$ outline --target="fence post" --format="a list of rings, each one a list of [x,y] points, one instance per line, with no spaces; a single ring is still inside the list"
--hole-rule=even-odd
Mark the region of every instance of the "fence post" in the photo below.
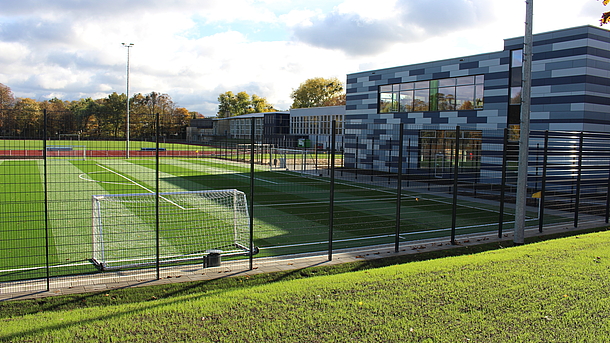
[[[399,150],[398,163],[397,188],[396,211],[396,219],[395,242],[395,252],[399,252],[399,246],[401,223],[401,212],[402,190],[402,180],[403,158],[403,146],[404,140],[403,136],[404,128],[404,123],[400,123],[399,128],[399,144],[398,146]],[[390,152],[390,160],[391,158],[391,150]]]
[[[160,187],[159,178],[160,180],[159,165],[159,149],[160,117],[158,112],[155,115],[156,124],[156,128],[155,133],[156,139],[155,160],[156,158],[155,177],[155,185],[156,189],[155,200],[155,236],[156,252],[156,278],[160,280],[160,214],[159,207]]]
[[[548,163],[548,139],[549,134],[548,130],[545,130],[544,142],[543,163],[543,167],[541,185],[541,194],[539,200],[540,201],[539,206],[539,232],[543,232],[544,216],[545,195],[546,191],[546,183]]]
[[[354,170],[354,174],[356,181],[358,178],[358,162],[359,144],[359,138],[360,137],[356,136],[356,142],[355,155]]]
[[[407,174],[407,188],[410,187],[410,166],[411,148],[411,138],[408,138],[407,149],[407,170],[406,168]]]
[[[43,152],[44,186],[44,199],[45,241],[45,258],[46,280],[46,291],[50,291],[50,278],[49,239],[49,222],[48,189],[47,164],[47,147],[46,143],[48,138],[48,113],[46,109],[44,109],[43,112],[44,127],[43,128]]]
[[[584,132],[581,132],[579,139],[579,150],[578,157],[576,189],[575,199],[574,218],[574,227],[576,228],[578,225],[579,210],[581,190],[582,168],[583,147],[584,141]]]
[[[253,239],[254,229],[254,198],[255,174],[254,161],[255,129],[255,118],[251,118],[251,139],[250,143],[251,147],[250,152],[251,156],[250,161],[250,191],[249,214],[249,269],[253,271],[253,259],[254,243]]]
[[[455,240],[456,232],[457,207],[458,189],[458,184],[459,162],[459,155],[460,133],[460,126],[456,126],[455,138],[454,161],[454,172],[453,193],[452,216],[451,242],[452,246],[456,244]]]
[[[504,213],[505,195],[505,191],[507,171],[507,160],[508,138],[508,128],[505,128],[504,131],[503,143],[502,164],[501,171],[502,177],[501,175],[500,194],[499,217],[498,234],[498,238],[502,238],[503,230],[503,219]]]
[[[606,205],[605,214],[605,223],[607,223],[609,222],[610,212],[610,165],[609,167],[609,173],[607,187]]]
[[[329,233],[328,256],[328,260],[332,262],[333,242],[334,220],[334,202],[335,170],[335,149],[336,133],[335,135],[336,127],[336,121],[333,119],[331,127],[331,151],[330,182],[329,207]]]
[[[390,150],[388,162],[388,184],[389,186],[391,182],[390,178],[391,172],[391,165],[392,155],[391,153],[393,149],[393,144],[391,136],[389,139],[389,144]],[[400,151],[402,151],[402,147],[401,146]]]
[[[370,181],[373,182],[374,168],[374,158],[372,158],[371,161],[371,171]],[[376,138],[372,137],[371,150],[371,154],[373,155],[375,151],[374,145],[375,143],[375,139]],[[380,154],[380,151],[379,152]]]

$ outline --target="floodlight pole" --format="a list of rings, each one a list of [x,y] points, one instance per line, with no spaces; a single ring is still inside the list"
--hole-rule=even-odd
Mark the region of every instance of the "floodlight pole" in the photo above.
[[[135,45],[132,43],[122,43],[123,46],[127,48],[127,60],[126,75],[127,75],[126,82],[126,93],[127,97],[126,104],[126,158],[130,158],[129,153],[130,129],[130,116],[129,93],[129,87],[130,65],[130,48]]]
[[[524,244],[525,219],[527,194],[528,159],[530,123],[531,85],[533,46],[532,26],[533,18],[533,0],[526,0],[526,15],[523,57],[521,103],[520,124],[520,135],[519,144],[516,205],[514,236],[513,240],[515,245],[520,245]]]

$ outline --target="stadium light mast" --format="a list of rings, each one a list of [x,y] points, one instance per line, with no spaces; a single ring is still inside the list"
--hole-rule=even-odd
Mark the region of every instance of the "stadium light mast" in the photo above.
[[[127,97],[126,104],[126,158],[130,158],[129,153],[130,129],[130,116],[129,93],[129,88],[130,66],[130,48],[135,45],[132,43],[122,43],[123,46],[127,48],[127,59],[126,76],[127,74],[126,81],[126,93]]]
[[[522,85],[520,123],[519,151],[516,200],[514,237],[513,241],[515,245],[520,245],[524,244],[525,219],[526,201],[528,196],[527,189],[529,148],[531,89],[532,64],[533,50],[533,37],[532,33],[533,11],[533,0],[526,0],[526,16],[523,55]]]

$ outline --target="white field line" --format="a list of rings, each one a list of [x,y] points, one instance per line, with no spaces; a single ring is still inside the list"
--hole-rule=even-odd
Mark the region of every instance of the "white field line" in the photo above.
[[[157,192],[155,192],[140,184],[123,175],[112,170],[102,165],[98,164],[95,164],[98,166],[118,176],[123,178],[137,186],[153,194]],[[169,203],[174,205],[183,210],[187,210],[184,207],[162,196],[158,196]]]
[[[256,180],[273,184],[280,184],[280,183],[263,179],[259,178],[253,178]],[[250,176],[249,175],[235,174],[230,174],[239,177],[250,178]]]
[[[394,195],[395,192],[387,190],[360,185],[356,184],[337,181],[335,179],[335,183],[338,184],[349,186],[362,189],[375,191]],[[414,196],[406,194],[403,194],[403,196],[414,198],[418,198],[448,205],[452,204],[452,202],[422,197],[423,196]],[[458,206],[496,213],[499,213],[499,211],[493,209],[483,208],[475,206],[470,206],[458,204]],[[308,178],[315,179],[308,174],[299,174]],[[330,183],[330,180],[320,180],[318,181]],[[294,175],[294,173],[284,171],[283,173]],[[515,215],[508,213],[504,214],[511,215]]]
[[[250,178],[250,176],[242,173],[236,173],[232,171],[225,169],[214,167],[204,164],[200,164],[187,162],[179,160],[177,161],[164,161],[164,164],[172,165],[182,167],[186,169],[192,170],[200,172],[213,173],[218,174],[235,176],[239,177]],[[280,183],[268,180],[259,178],[254,178],[256,180],[273,184],[278,184]]]
[[[125,185],[132,184],[129,182],[117,182],[103,181],[95,180],[91,178],[90,178],[88,174],[100,173],[104,173],[100,171],[101,172],[95,172],[83,173],[79,175],[79,178],[85,181],[92,182],[103,183],[121,185]]]

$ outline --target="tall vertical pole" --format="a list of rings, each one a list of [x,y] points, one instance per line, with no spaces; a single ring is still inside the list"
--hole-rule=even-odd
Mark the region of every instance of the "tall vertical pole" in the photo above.
[[[581,192],[582,172],[582,168],[584,136],[584,132],[580,133],[579,141],[578,158],[577,171],[576,192],[575,196],[574,219],[574,228],[578,227],[579,212]]]
[[[254,156],[255,134],[256,127],[255,122],[255,118],[251,118],[250,139],[250,188],[249,211],[249,270],[253,270],[254,266],[253,267],[254,244],[253,238],[254,232],[254,209],[255,179]]]
[[[328,255],[328,260],[332,262],[333,246],[334,217],[334,207],[335,187],[335,157],[336,151],[335,147],[336,141],[336,122],[337,121],[333,120],[331,126],[332,130],[331,135],[330,158],[331,159],[330,172],[330,183],[329,206],[329,232]]]
[[[539,232],[543,232],[544,218],[545,197],[546,191],[546,184],[548,165],[548,148],[549,132],[550,131],[546,130],[544,136],[543,168],[542,173],[541,188],[539,202],[539,219],[538,217],[539,225]]]
[[[502,238],[503,233],[504,217],[505,195],[506,188],[507,166],[508,160],[507,162],[508,153],[507,155],[508,147],[508,128],[504,129],[503,145],[502,162],[501,175],[500,196],[498,228],[498,238]]]
[[[160,275],[160,210],[159,206],[160,190],[160,175],[159,152],[160,122],[160,116],[158,112],[155,115],[155,181],[155,188],[156,192],[155,197],[155,240],[156,262],[156,276],[157,280],[161,278]]]
[[[127,48],[127,52],[126,83],[126,94],[127,98],[126,103],[126,158],[130,158],[129,153],[130,129],[130,118],[129,89],[130,67],[130,48],[135,45],[132,43],[122,43],[123,46]]]
[[[400,132],[399,135],[399,142],[398,146],[399,150],[398,157],[397,183],[396,208],[396,216],[395,239],[395,252],[397,253],[399,250],[401,222],[401,208],[402,194],[403,162],[404,138],[403,134],[404,130],[404,123],[400,123],[399,128]]]
[[[456,244],[456,240],[457,212],[458,189],[459,167],[460,138],[460,126],[456,126],[455,137],[455,147],[453,157],[454,166],[453,175],[453,190],[452,213],[451,241],[452,246]]]
[[[524,45],[523,53],[522,92],[520,124],[519,157],[518,162],[516,212],[515,216],[514,241],[515,245],[524,245],[525,217],[527,194],[528,155],[529,143],[530,119],[531,85],[533,46],[532,26],[533,18],[533,0],[526,0],[526,15]]]
[[[49,228],[49,208],[48,204],[49,200],[48,193],[48,182],[47,155],[47,150],[48,128],[48,113],[46,109],[44,109],[43,112],[44,127],[43,128],[43,152],[44,184],[44,215],[45,225],[44,223],[45,231],[45,259],[46,281],[46,290],[50,292],[50,260],[49,258],[50,250],[49,243],[50,245]]]

